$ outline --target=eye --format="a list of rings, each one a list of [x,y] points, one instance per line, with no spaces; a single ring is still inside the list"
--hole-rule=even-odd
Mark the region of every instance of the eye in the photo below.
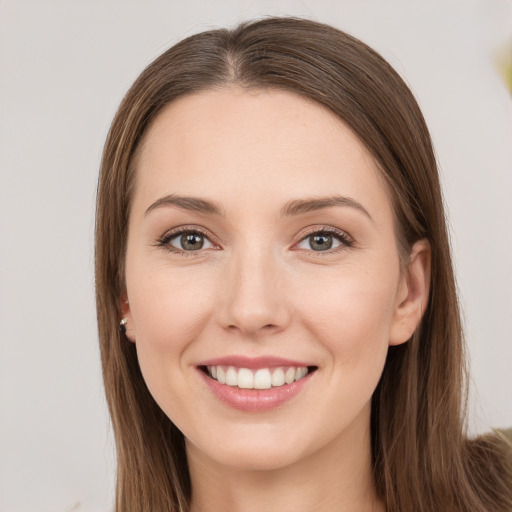
[[[207,249],[214,248],[214,245],[205,234],[198,230],[185,229],[173,232],[164,236],[163,238],[159,240],[158,245],[164,247],[173,252],[191,252],[198,251],[202,249]]]
[[[313,232],[304,238],[297,244],[297,248],[301,249],[310,250],[317,252],[321,252],[334,251],[339,248],[352,246],[352,242],[346,233],[340,230],[335,229],[324,229]]]

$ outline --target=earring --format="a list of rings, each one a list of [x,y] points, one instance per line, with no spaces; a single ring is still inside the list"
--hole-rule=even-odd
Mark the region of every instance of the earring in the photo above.
[[[128,320],[127,318],[123,318],[120,322],[119,329],[122,334],[126,334],[126,329],[127,331],[126,325]]]

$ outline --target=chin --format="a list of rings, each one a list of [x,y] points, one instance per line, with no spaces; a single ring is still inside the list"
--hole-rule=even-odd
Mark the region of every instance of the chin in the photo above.
[[[268,439],[258,442],[247,442],[246,438],[240,440],[240,442],[233,442],[232,438],[225,444],[217,444],[214,446],[208,446],[204,448],[186,440],[187,452],[189,459],[192,454],[197,455],[201,454],[202,457],[206,457],[220,465],[232,468],[241,471],[270,471],[282,469],[291,466],[299,461],[307,455],[303,445],[300,447],[288,442],[282,441],[269,441]]]

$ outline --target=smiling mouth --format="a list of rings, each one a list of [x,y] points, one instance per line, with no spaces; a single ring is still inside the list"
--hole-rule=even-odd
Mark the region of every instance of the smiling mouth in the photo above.
[[[250,389],[261,390],[285,386],[301,380],[309,374],[317,370],[317,366],[281,366],[273,368],[267,368],[251,369],[240,367],[220,365],[212,366],[209,365],[200,367],[204,373],[221,384],[242,389]]]

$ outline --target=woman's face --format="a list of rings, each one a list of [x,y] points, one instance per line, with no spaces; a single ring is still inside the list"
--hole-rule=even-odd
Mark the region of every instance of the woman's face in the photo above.
[[[186,437],[189,453],[238,468],[278,468],[335,446],[354,449],[368,433],[371,396],[380,378],[389,345],[407,341],[413,327],[405,329],[400,311],[408,295],[407,279],[401,276],[390,198],[369,153],[346,125],[319,105],[287,92],[251,91],[228,88],[185,96],[166,107],[151,127],[136,161],[136,181],[130,217],[126,264],[127,303],[123,303],[129,338],[135,342],[143,376],[154,399]]]

